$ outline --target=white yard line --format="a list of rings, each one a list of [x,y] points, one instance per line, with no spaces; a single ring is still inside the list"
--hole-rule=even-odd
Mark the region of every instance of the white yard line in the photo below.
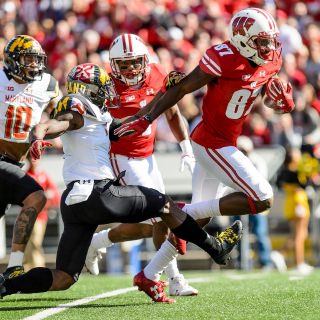
[[[61,304],[57,306],[40,312],[25,318],[22,319],[25,320],[39,320],[44,319],[50,316],[61,312],[69,308],[70,308],[91,302],[96,300],[101,299],[108,297],[124,294],[128,292],[137,290],[137,288],[133,287],[129,287],[131,288],[125,288],[116,290],[93,296],[77,300],[74,301],[66,304]]]
[[[57,306],[40,312],[30,316],[22,319],[23,320],[41,320],[53,315],[64,311],[67,309],[81,305],[101,299],[113,296],[124,294],[132,291],[136,291],[138,289],[135,287],[131,287],[129,288],[125,288],[107,292],[94,296],[88,297],[81,299],[65,304],[61,304]],[[194,278],[192,279],[187,279],[189,283],[194,282],[205,282],[209,280],[206,278]]]

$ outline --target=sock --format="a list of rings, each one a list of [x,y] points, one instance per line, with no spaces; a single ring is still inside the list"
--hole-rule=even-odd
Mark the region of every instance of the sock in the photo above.
[[[181,225],[176,228],[170,230],[176,235],[176,236],[184,240],[191,242],[195,244],[205,251],[211,256],[215,256],[220,248],[218,248],[214,238],[202,229],[193,218],[187,215],[186,219]]]
[[[172,260],[171,260],[168,265],[165,269],[165,273],[168,279],[171,280],[176,277],[180,275],[180,273],[177,264],[177,260],[176,258]]]
[[[194,219],[196,220],[211,217],[209,218],[216,216],[221,216],[221,213],[219,207],[219,199],[211,199],[211,200],[194,203],[190,204],[187,204],[181,209],[188,214]]]
[[[13,267],[16,266],[21,266],[23,265],[24,253],[20,251],[15,251],[17,252],[11,252],[8,265],[7,268]]]
[[[110,240],[108,236],[108,234],[110,230],[110,228],[106,230],[104,230],[94,234],[92,238],[91,245],[94,249],[99,249],[111,247],[113,244]]]
[[[164,269],[172,260],[176,258],[178,254],[176,249],[167,239],[161,246],[154,256],[148,264],[144,269],[144,273],[147,278],[154,281],[159,281],[161,274],[162,273]]]
[[[16,293],[34,293],[45,292],[49,290],[53,282],[53,276],[51,270],[47,268],[42,267],[38,267],[32,269],[28,272],[20,276],[5,280],[4,286],[6,291],[2,295],[4,296]]]

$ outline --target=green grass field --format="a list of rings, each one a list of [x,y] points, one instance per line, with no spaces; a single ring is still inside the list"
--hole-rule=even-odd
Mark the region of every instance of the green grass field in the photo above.
[[[262,319],[266,320],[273,319],[320,319],[320,269],[308,276],[302,277],[289,272],[285,274],[253,272],[249,273],[228,271],[198,272],[185,272],[185,276],[199,291],[199,295],[194,297],[178,297],[176,304],[165,304],[153,303],[151,299],[131,286],[133,279],[129,276],[101,276],[96,277],[85,274],[81,276],[80,281],[70,289],[63,292],[51,292],[42,294],[22,295],[12,295],[0,300],[0,320],[25,319],[31,320],[44,319],[73,319],[116,320],[171,319],[179,320],[210,319],[238,319]],[[129,288],[129,292],[114,291]],[[44,310],[47,314],[38,314]],[[79,300],[88,297],[92,299]],[[55,313],[50,315],[49,311]]]

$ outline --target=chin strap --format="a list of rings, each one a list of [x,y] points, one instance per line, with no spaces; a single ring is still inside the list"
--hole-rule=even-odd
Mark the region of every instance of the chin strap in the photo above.
[[[251,210],[251,214],[257,214],[257,210],[254,203],[253,199],[247,195],[247,198],[250,209]]]

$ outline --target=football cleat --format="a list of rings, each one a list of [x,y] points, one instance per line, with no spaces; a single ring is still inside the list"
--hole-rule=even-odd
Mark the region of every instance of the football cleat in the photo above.
[[[5,294],[6,290],[4,286],[5,280],[4,276],[2,275],[4,274],[0,274],[0,299],[2,299]]]
[[[102,254],[105,253],[106,253],[106,248],[96,249],[94,248],[90,245],[88,249],[86,258],[85,262],[85,266],[89,273],[96,276],[99,275],[99,267],[98,263],[102,258]]]
[[[183,275],[181,273],[179,276],[172,278],[169,279],[169,294],[172,296],[193,296],[198,294],[198,290],[189,285],[187,281],[185,280]]]
[[[19,276],[25,273],[24,271],[24,267],[22,266],[16,266],[8,268],[7,269],[3,274],[4,279],[11,279],[15,277]]]
[[[140,291],[144,291],[149,297],[151,297],[154,302],[167,303],[172,303],[176,302],[176,300],[168,298],[165,295],[164,289],[165,285],[163,281],[154,281],[149,279],[145,277],[143,270],[134,276],[133,285],[138,287],[139,292]]]
[[[240,220],[236,220],[231,226],[221,233],[219,234],[215,237],[213,239],[215,243],[215,249],[217,253],[214,253],[212,256],[213,260],[218,264],[222,265],[226,265],[227,261],[231,259],[229,254],[236,245],[237,245],[241,238],[242,234],[243,228],[242,224]]]

